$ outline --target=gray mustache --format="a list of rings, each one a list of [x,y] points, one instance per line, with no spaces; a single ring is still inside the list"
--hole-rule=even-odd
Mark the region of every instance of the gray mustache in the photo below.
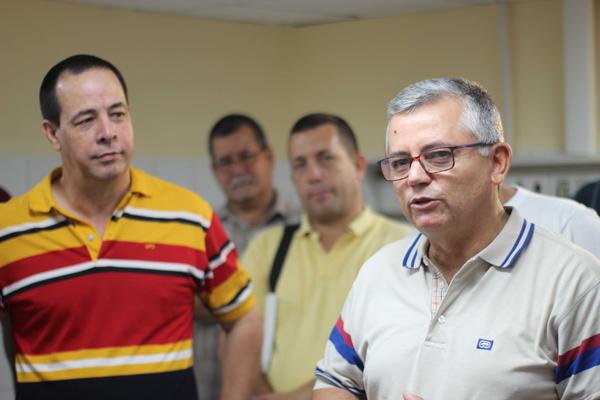
[[[254,184],[255,183],[255,179],[253,175],[249,174],[243,174],[245,175],[238,176],[233,178],[229,184],[229,189],[236,189],[242,186]]]

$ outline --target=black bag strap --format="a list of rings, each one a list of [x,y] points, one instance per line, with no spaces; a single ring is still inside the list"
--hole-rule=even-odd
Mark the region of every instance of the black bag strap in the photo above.
[[[294,232],[299,228],[299,224],[291,224],[285,226],[281,240],[271,268],[269,279],[269,286],[270,292],[274,292],[290,245]]]

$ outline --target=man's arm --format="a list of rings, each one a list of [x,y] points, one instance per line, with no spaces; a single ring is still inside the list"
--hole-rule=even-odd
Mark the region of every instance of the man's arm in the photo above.
[[[221,324],[225,332],[225,347],[223,357],[223,382],[221,394],[221,399],[234,400],[246,400],[250,398],[257,378],[260,372],[259,357],[260,359],[260,349],[262,341],[262,319],[256,307],[253,307],[250,311],[234,322]]]
[[[356,400],[356,397],[347,391],[339,388],[323,388],[321,389],[317,389],[313,391],[312,399],[315,400]]]

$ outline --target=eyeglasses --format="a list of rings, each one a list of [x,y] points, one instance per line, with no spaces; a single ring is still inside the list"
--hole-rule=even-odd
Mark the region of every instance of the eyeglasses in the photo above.
[[[226,156],[216,159],[213,163],[214,169],[227,169],[238,163],[245,167],[251,166],[255,163],[258,156],[264,149],[257,150],[259,151],[244,150],[237,154],[237,156]]]
[[[399,155],[386,158],[378,161],[380,168],[385,179],[389,181],[401,180],[407,178],[413,161],[418,161],[422,167],[427,173],[432,174],[449,170],[453,168],[455,164],[454,152],[456,149],[469,148],[492,146],[495,143],[486,143],[478,142],[470,144],[444,147],[427,150],[416,156],[404,155]]]

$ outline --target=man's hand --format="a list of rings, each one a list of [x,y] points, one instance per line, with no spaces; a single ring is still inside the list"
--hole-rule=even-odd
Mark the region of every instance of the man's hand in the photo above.
[[[254,385],[260,373],[260,350],[262,342],[262,319],[258,310],[255,306],[253,309],[239,319],[231,323],[222,324],[225,334],[225,342],[223,358],[223,382],[221,394],[221,399],[234,400],[246,400],[251,397]]]

